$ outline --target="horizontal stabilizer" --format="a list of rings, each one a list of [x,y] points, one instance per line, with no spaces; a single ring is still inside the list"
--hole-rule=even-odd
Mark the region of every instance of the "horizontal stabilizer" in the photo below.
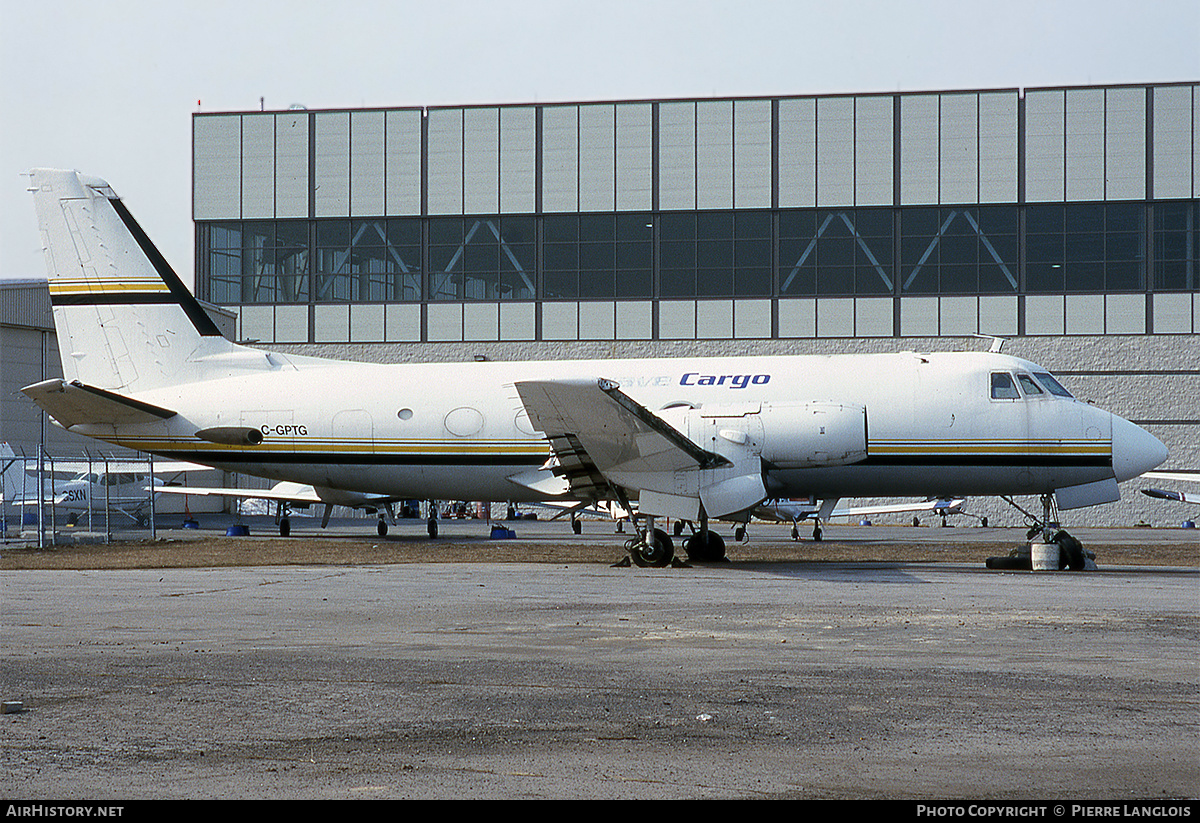
[[[106,390],[86,385],[78,381],[67,382],[61,379],[52,379],[23,388],[22,391],[63,426],[68,429],[78,424],[123,425],[158,422],[175,416],[177,412]]]

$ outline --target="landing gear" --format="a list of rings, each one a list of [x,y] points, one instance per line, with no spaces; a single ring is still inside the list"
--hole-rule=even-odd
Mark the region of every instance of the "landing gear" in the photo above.
[[[702,511],[700,522],[700,528],[687,539],[684,545],[689,560],[696,562],[722,562],[726,557],[724,540],[720,535],[710,530],[708,526],[707,516]],[[677,536],[681,533],[681,529],[677,531]]]
[[[822,541],[823,537],[823,531],[819,520],[815,522],[812,536],[814,541],[818,542]]]
[[[288,516],[284,515],[279,519],[279,533],[281,537],[286,537],[290,536],[290,520]]]
[[[646,532],[628,541],[626,545],[633,563],[640,567],[664,567],[669,565],[674,558],[674,545],[670,536],[664,531],[660,529],[647,528]]]
[[[726,559],[726,550],[723,538],[715,532],[703,530],[692,535],[685,543],[685,549],[690,560],[697,562],[718,562]]]
[[[379,516],[377,523],[377,530],[378,536],[383,537],[387,535],[388,531],[388,525],[384,518],[382,512]]]
[[[571,518],[571,526],[573,533],[577,535],[581,534],[582,528],[581,522],[578,517],[579,516],[573,514]]]
[[[429,516],[427,522],[427,528],[428,536],[432,539],[438,537],[438,531],[437,510],[435,505],[431,504],[429,510]]]
[[[1005,501],[1025,515],[1028,526],[1027,539],[1042,544],[1057,544],[1059,551],[1059,569],[1069,569],[1073,571],[1081,571],[1089,568],[1089,559],[1094,560],[1094,554],[1084,549],[1080,541],[1058,526],[1053,494],[1043,494],[1041,498],[1043,513],[1040,520],[1016,504],[1010,497],[1001,496]],[[1032,546],[1017,548],[1006,557],[987,558],[986,564],[989,569],[1032,569]]]

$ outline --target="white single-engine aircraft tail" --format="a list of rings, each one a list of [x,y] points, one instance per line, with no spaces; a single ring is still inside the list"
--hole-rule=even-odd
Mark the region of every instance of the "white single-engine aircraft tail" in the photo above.
[[[1117,485],[1164,462],[1165,446],[1135,424],[1073,398],[1043,367],[1000,353],[876,354],[534,362],[375,365],[270,353],[226,340],[106,182],[70,171],[34,170],[30,177],[49,270],[49,286],[65,376],[23,389],[64,428],[135,449],[322,489],[396,498],[503,500],[617,500],[629,511],[636,500],[638,538],[629,545],[635,563],[669,564],[674,546],[653,518],[666,516],[702,523],[687,551],[703,559],[722,552],[710,545],[707,518],[743,518],[765,499],[977,495],[1055,495],[1062,509],[1118,500]]]

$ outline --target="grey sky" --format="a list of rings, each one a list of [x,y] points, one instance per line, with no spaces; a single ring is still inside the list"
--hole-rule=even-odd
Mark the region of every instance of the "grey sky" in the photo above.
[[[1010,0],[988,3],[934,0],[731,0],[557,0],[344,0],[336,4],[307,0],[0,0],[0,277],[45,277],[25,170],[37,166],[69,167],[108,179],[187,283],[192,281],[191,112],[236,110],[282,109],[295,102],[317,108],[929,90],[1200,80],[1200,4],[1193,0]]]

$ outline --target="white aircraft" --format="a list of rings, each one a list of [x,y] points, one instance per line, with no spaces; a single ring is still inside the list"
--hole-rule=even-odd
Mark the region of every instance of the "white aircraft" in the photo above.
[[[70,171],[34,170],[30,177],[49,270],[49,286],[65,375],[22,390],[67,429],[139,450],[326,490],[399,498],[501,500],[616,501],[637,515],[629,552],[638,565],[666,565],[675,553],[670,536],[653,526],[658,516],[689,520],[702,526],[686,547],[695,558],[714,559],[707,519],[743,517],[769,498],[817,498],[979,495],[1042,495],[1044,507],[1074,508],[1118,500],[1118,483],[1153,469],[1168,457],[1164,444],[1131,422],[1074,398],[1040,365],[1001,353],[980,352],[389,365],[343,362],[259,350],[228,341],[181,282],[106,182]]]
[[[67,512],[69,523],[74,524],[87,512],[103,512],[107,507],[144,526],[152,503],[148,491],[151,479],[148,461],[110,461],[48,460],[44,463],[47,470],[72,472],[73,476],[68,480],[44,479],[40,504],[57,512]],[[8,442],[0,446],[0,472],[3,476],[3,498],[6,504],[26,509],[39,505],[37,476],[28,470],[28,460],[16,457]],[[155,465],[153,484],[156,494],[164,490],[167,480],[156,473],[175,474],[187,471],[208,470],[206,466],[175,461],[169,461]]]
[[[753,515],[762,519],[793,523],[792,538],[799,539],[799,523],[804,520],[814,520],[813,540],[822,540],[822,522],[834,517],[863,517],[885,514],[917,512],[933,512],[939,515],[945,525],[945,518],[950,515],[963,513],[964,498],[939,498],[916,502],[841,508],[835,508],[837,501],[797,500],[767,500],[753,510]]]

